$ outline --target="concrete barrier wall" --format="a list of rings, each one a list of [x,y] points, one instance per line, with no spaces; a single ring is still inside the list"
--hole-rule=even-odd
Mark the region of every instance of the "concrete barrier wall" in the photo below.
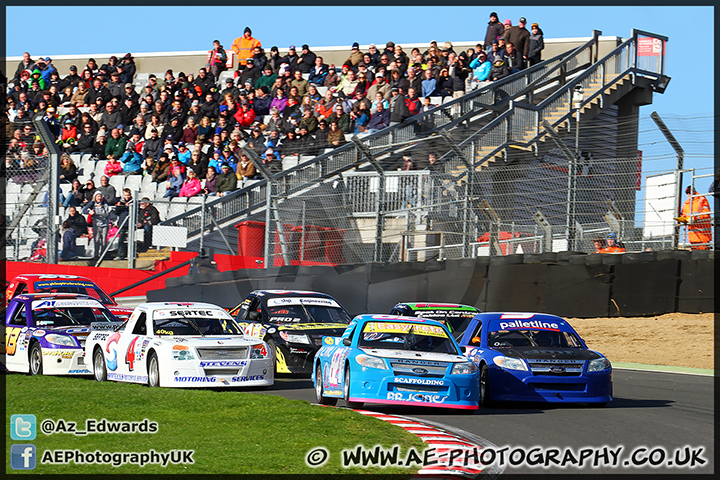
[[[394,304],[403,301],[455,302],[474,305],[485,311],[534,311],[572,317],[648,316],[675,312],[702,313],[714,311],[714,252],[665,251],[615,255],[589,255],[567,252],[532,255],[517,255],[420,263],[344,265],[335,267],[313,266],[276,267],[265,270],[241,270],[226,272],[209,272],[167,280],[165,289],[147,292],[148,301],[204,301],[227,307],[234,307],[251,291],[257,289],[294,289],[323,291],[335,297],[352,313],[387,313]]]

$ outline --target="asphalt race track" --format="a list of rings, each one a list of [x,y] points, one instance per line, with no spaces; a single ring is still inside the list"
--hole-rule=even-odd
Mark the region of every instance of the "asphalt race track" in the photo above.
[[[592,456],[585,460],[582,469],[576,466],[560,467],[551,462],[548,468],[526,465],[506,465],[504,473],[656,473],[699,473],[710,474],[714,472],[714,429],[713,378],[708,376],[650,372],[616,369],[613,374],[614,384],[614,401],[604,408],[593,408],[583,405],[548,406],[544,404],[515,404],[509,407],[481,409],[471,415],[440,409],[364,405],[365,409],[417,418],[460,428],[483,438],[500,448],[521,449],[527,452],[533,447],[556,448],[561,450],[560,459],[568,449],[577,457],[581,448],[590,448],[602,454],[604,446],[614,450],[623,447],[618,456],[621,467],[606,467],[591,468]],[[267,393],[314,402],[314,393],[310,379],[281,377]],[[699,456],[707,462],[693,469],[666,465],[668,460],[673,461],[676,448],[680,451],[678,459],[684,462],[687,445],[692,449],[705,448]],[[649,454],[657,447],[663,447],[666,453],[665,461],[660,462],[663,453],[659,451]],[[631,458],[634,451],[636,460],[645,464],[634,468]],[[650,466],[650,458],[659,465],[655,467]],[[627,459],[629,466],[622,466]]]

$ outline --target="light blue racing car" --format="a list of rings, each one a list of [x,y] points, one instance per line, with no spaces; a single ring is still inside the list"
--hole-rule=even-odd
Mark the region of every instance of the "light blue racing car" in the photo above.
[[[422,406],[473,410],[478,408],[479,390],[479,380],[477,367],[465,357],[451,334],[442,323],[429,319],[388,315],[360,315],[353,319],[341,337],[323,337],[323,345],[316,354],[312,376],[318,404],[333,405],[342,397],[349,408],[358,408],[364,403]]]

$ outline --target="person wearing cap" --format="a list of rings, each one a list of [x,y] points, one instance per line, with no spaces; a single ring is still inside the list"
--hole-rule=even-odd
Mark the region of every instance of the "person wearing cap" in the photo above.
[[[92,223],[94,243],[94,259],[98,259],[104,250],[107,244],[107,236],[113,210],[103,196],[103,194],[100,190],[96,190],[92,195],[92,200],[87,203],[83,208],[82,212],[85,216],[92,212]]]
[[[152,244],[152,236],[153,226],[159,224],[161,220],[157,208],[152,205],[150,199],[147,197],[143,197],[140,201],[136,228],[144,230],[143,240],[139,244],[137,250],[138,253],[146,252]]]
[[[60,87],[63,88],[68,87],[66,86],[76,87],[81,78],[78,74],[77,68],[74,64],[69,67],[69,74],[62,78],[60,83]]]
[[[505,38],[506,45],[512,43],[514,47],[519,53],[523,63],[519,68],[524,69],[524,63],[529,54],[529,42],[530,32],[525,28],[526,22],[525,17],[521,17],[518,23],[518,25],[507,28],[503,35]]]
[[[290,69],[290,71],[294,71],[297,67],[297,65],[299,58],[296,51],[295,45],[290,45],[288,49],[288,54],[281,59],[281,63],[284,63],[288,65]]]
[[[256,46],[253,50],[253,55],[252,57],[254,61],[254,66],[258,71],[262,73],[266,64],[267,64],[268,60],[264,50],[261,46]]]
[[[120,73],[120,81],[123,83],[132,83],[134,79],[136,72],[136,66],[133,57],[131,53],[126,53],[120,61],[117,68]]]
[[[301,48],[301,52],[298,57],[296,67],[303,73],[309,73],[315,64],[316,54],[312,52],[307,44],[303,44]]]
[[[675,219],[686,226],[688,237],[692,250],[705,250],[709,249],[709,245],[712,241],[712,224],[709,203],[704,195],[699,195],[697,191],[691,186],[687,186],[685,191],[687,198],[681,209],[681,215]]]
[[[245,28],[242,36],[235,39],[231,47],[238,61],[239,69],[241,70],[245,68],[248,59],[252,57],[255,47],[262,46],[260,41],[252,37],[252,32],[249,26]]]
[[[216,183],[217,195],[222,196],[237,189],[237,184],[238,180],[235,173],[227,162],[223,162],[221,165],[221,172]]]
[[[119,72],[115,71],[110,73],[109,77],[110,77],[107,87],[113,97],[119,99],[123,97],[124,93],[125,82],[120,82],[120,76]]]
[[[484,43],[484,45],[486,52],[489,52],[491,49],[492,42],[497,40],[498,37],[503,34],[504,30],[504,25],[499,22],[497,12],[490,12],[490,19],[486,32]]]
[[[351,47],[351,52],[349,56],[345,61],[344,64],[349,64],[354,70],[363,59],[363,55],[360,51],[358,42],[354,42]]]
[[[249,158],[245,153],[241,153],[239,162],[237,166],[236,173],[237,180],[242,181],[243,185],[246,180],[253,180],[260,177],[253,162]]]
[[[541,52],[544,48],[543,32],[540,28],[537,23],[533,23],[531,27],[531,34],[528,40],[529,48],[527,59],[527,66],[529,67],[538,63],[541,61]]]
[[[263,72],[256,68],[254,59],[250,58],[247,62],[245,68],[239,74],[237,77],[238,79],[237,83],[238,87],[242,88],[245,84],[249,82],[251,86],[254,86],[257,81],[263,76]]]
[[[609,253],[623,253],[626,251],[624,247],[618,240],[616,233],[610,232],[606,237],[606,241],[607,245],[603,248],[600,249],[598,253],[608,254]]]

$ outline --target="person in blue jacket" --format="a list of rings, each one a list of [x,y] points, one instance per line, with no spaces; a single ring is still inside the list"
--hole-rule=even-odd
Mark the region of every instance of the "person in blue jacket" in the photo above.
[[[473,69],[473,82],[480,82],[487,81],[492,66],[491,62],[487,60],[487,56],[485,52],[481,51],[476,58],[471,61],[469,66]]]

